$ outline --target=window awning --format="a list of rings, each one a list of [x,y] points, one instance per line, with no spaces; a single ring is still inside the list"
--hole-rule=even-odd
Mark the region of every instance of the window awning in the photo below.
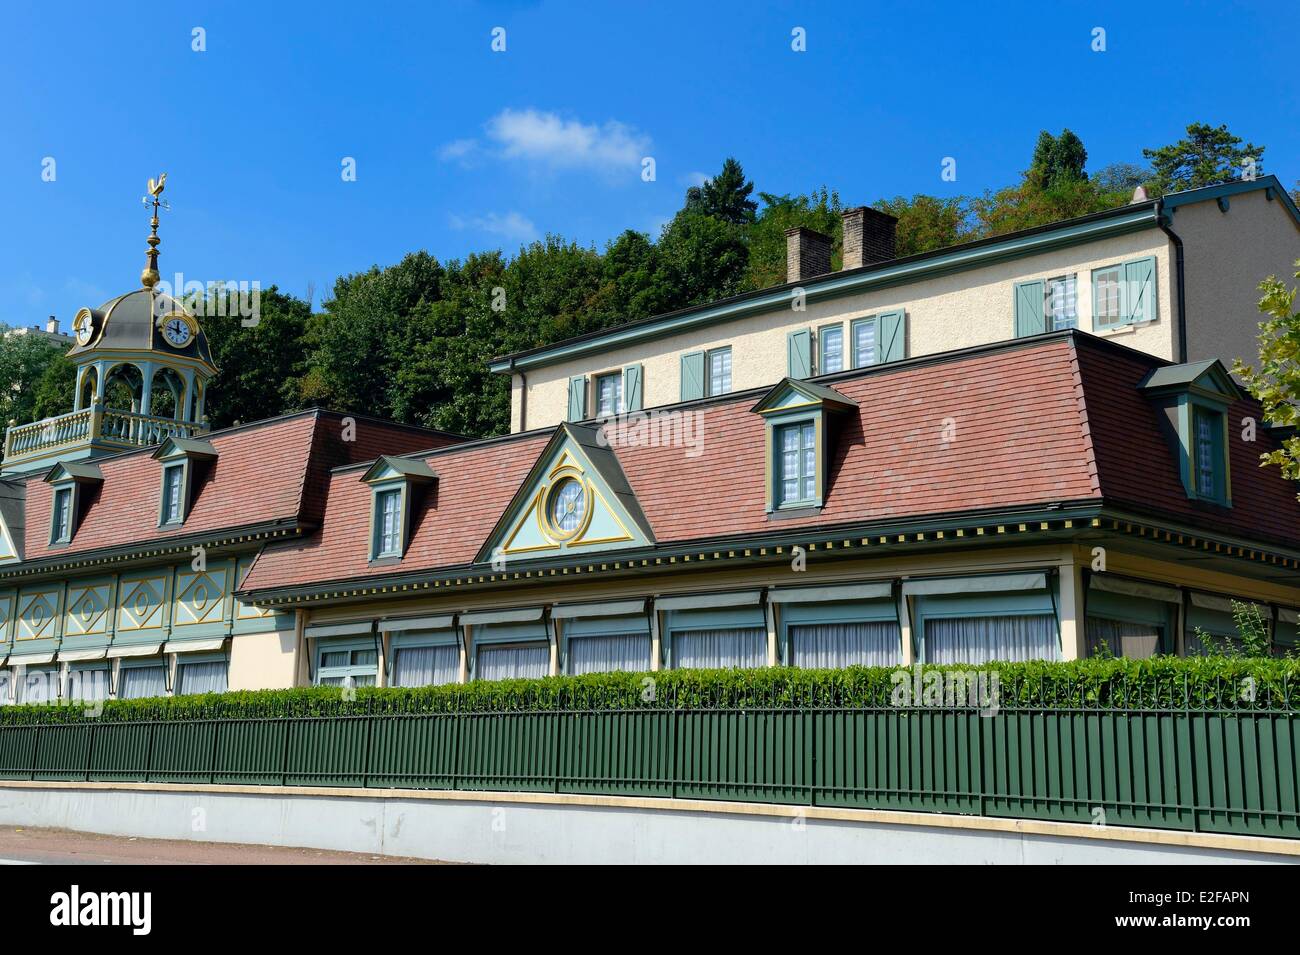
[[[334,624],[324,624],[308,626],[305,631],[305,637],[312,638],[357,635],[367,635],[371,633],[372,627],[372,621],[366,620]]]
[[[207,652],[221,650],[225,642],[225,637],[217,637],[217,638],[180,641],[170,641],[166,643],[163,649],[166,653]]]
[[[769,601],[776,604],[833,601],[860,601],[889,598],[892,594],[892,583],[887,581],[869,583],[792,588],[772,590],[769,594]]]
[[[71,662],[97,660],[106,658],[107,654],[107,647],[91,649],[69,650],[60,651],[58,655],[59,662]]]
[[[591,617],[627,616],[645,613],[645,599],[633,600],[577,604],[554,606],[551,615],[553,619],[567,619]]]
[[[1189,596],[1193,606],[1229,614],[1232,612],[1232,598],[1223,597],[1216,595],[1193,592]],[[1271,617],[1270,609],[1266,606],[1245,600],[1238,600],[1238,602],[1257,609],[1266,619]]]
[[[1278,618],[1281,622],[1293,624],[1300,624],[1300,610],[1293,609],[1285,607],[1278,607]]]
[[[1094,574],[1090,579],[1089,589],[1180,604],[1182,600],[1181,592],[1178,588],[1144,581],[1138,581],[1102,574]]]
[[[1045,590],[1047,586],[1046,574],[1042,572],[943,578],[904,581],[902,592],[906,595],[933,595],[975,593],[994,593]]]
[[[516,623],[527,622],[541,619],[543,611],[541,607],[491,611],[481,611],[462,614],[460,619],[463,624],[478,626],[493,624]]]
[[[145,644],[116,646],[107,648],[107,657],[111,659],[141,656],[149,656],[157,654],[162,650],[162,642]]]
[[[48,653],[32,654],[14,654],[9,657],[8,663],[11,667],[47,664],[53,662],[55,655],[53,651]]]
[[[706,609],[757,605],[761,599],[761,592],[756,590],[726,593],[696,594],[663,597],[655,599],[656,610],[683,610]]]
[[[420,630],[434,630],[451,629],[454,624],[454,615],[450,614],[432,616],[388,619],[379,621],[379,631],[387,633]]]

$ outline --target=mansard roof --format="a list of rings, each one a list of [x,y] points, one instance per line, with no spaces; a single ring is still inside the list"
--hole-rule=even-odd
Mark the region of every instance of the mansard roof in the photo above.
[[[172,440],[158,448],[145,448],[88,462],[60,463],[50,473],[72,473],[90,469],[101,476],[83,502],[83,509],[71,542],[51,548],[48,531],[54,489],[38,473],[5,483],[21,491],[23,520],[22,562],[0,566],[0,575],[34,572],[49,563],[65,564],[92,559],[102,553],[134,552],[191,539],[212,540],[226,534],[312,526],[322,516],[329,474],[332,467],[372,458],[382,451],[408,453],[461,440],[458,436],[355,416],[349,419],[334,412],[311,410],[206,434],[201,441]],[[163,465],[157,455],[167,447],[184,447],[213,457],[192,489],[193,502],[183,524],[157,526]]]
[[[824,508],[781,516],[779,530],[854,528],[895,521],[1109,506],[1170,518],[1198,529],[1294,547],[1300,544],[1300,509],[1294,484],[1258,464],[1258,454],[1273,447],[1277,439],[1261,432],[1256,444],[1232,443],[1233,507],[1217,508],[1186,498],[1175,449],[1162,433],[1159,406],[1140,389],[1145,376],[1166,362],[1073,330],[827,376],[817,381],[855,405],[837,417]],[[372,565],[368,559],[369,489],[358,481],[356,467],[331,473],[322,527],[304,538],[267,545],[244,584],[247,591],[273,591],[402,575],[483,569],[483,548],[560,430],[554,428],[441,449],[420,457],[441,475],[438,495],[413,516],[412,541],[399,568]],[[769,388],[648,411],[688,416],[697,445],[613,441],[608,448],[646,522],[653,549],[750,540],[775,531],[765,507],[765,421],[749,411]],[[1259,415],[1258,405],[1238,397],[1231,413]],[[599,547],[581,559],[601,561]]]

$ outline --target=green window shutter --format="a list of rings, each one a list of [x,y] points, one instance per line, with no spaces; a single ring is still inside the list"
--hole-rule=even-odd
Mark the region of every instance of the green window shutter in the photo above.
[[[1015,337],[1025,337],[1040,334],[1045,331],[1044,303],[1044,281],[1016,283],[1014,291]]]
[[[577,376],[569,378],[568,413],[567,420],[575,422],[585,420],[586,416],[586,403],[587,381],[586,376]]]
[[[1127,323],[1143,323],[1152,322],[1157,319],[1157,291],[1155,281],[1156,262],[1151,257],[1124,263],[1124,312]]]
[[[704,374],[705,356],[703,351],[682,354],[681,359],[681,375],[680,396],[682,401],[694,400],[704,397]]]
[[[901,360],[906,357],[906,317],[904,311],[881,314],[877,320],[878,346],[876,359],[880,362],[887,362]]]
[[[806,379],[812,376],[812,339],[810,330],[805,329],[788,333],[787,340],[788,362],[788,373],[791,378],[800,379]]]
[[[624,370],[624,387],[623,392],[624,396],[625,410],[629,412],[642,410],[643,405],[642,372],[642,365],[637,364],[628,366]]]

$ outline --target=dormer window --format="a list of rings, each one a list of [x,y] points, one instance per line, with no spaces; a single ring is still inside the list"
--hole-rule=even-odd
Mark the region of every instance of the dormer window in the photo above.
[[[88,489],[93,490],[103,481],[102,473],[96,465],[78,462],[59,462],[46,476],[44,481],[52,486],[51,500],[50,545],[65,545],[71,543],[77,528],[78,516],[84,508],[83,496]]]
[[[152,456],[162,462],[162,468],[159,511],[159,527],[183,525],[187,518],[192,504],[197,473],[217,459],[216,449],[209,442],[193,439],[171,437]]]
[[[67,543],[71,540],[73,487],[56,488],[54,495],[51,539],[51,543]]]
[[[834,417],[857,410],[856,403],[833,389],[788,377],[772,388],[751,410],[765,418],[767,475],[766,511],[773,515],[823,506],[828,490]]]
[[[179,524],[183,522],[184,516],[183,498],[184,486],[184,473],[185,469],[183,464],[168,465],[164,470],[161,524]]]
[[[385,455],[374,462],[361,479],[372,487],[372,511],[369,553],[370,561],[398,561],[403,558],[414,526],[414,512],[420,491],[436,481],[436,473],[423,461]]]
[[[1141,387],[1145,393],[1158,403],[1163,413],[1162,424],[1166,437],[1177,453],[1182,482],[1188,498],[1226,507],[1231,505],[1231,489],[1228,446],[1228,412],[1231,402],[1240,398],[1240,391],[1222,364],[1215,359],[1200,362],[1162,367],[1151,372]]]

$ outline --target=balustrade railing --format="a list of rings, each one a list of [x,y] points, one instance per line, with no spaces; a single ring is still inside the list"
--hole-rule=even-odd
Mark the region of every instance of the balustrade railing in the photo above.
[[[11,466],[55,450],[98,441],[124,447],[144,447],[160,443],[169,437],[189,437],[203,429],[199,423],[95,406],[62,415],[8,428],[6,432],[4,451],[4,465]]]

